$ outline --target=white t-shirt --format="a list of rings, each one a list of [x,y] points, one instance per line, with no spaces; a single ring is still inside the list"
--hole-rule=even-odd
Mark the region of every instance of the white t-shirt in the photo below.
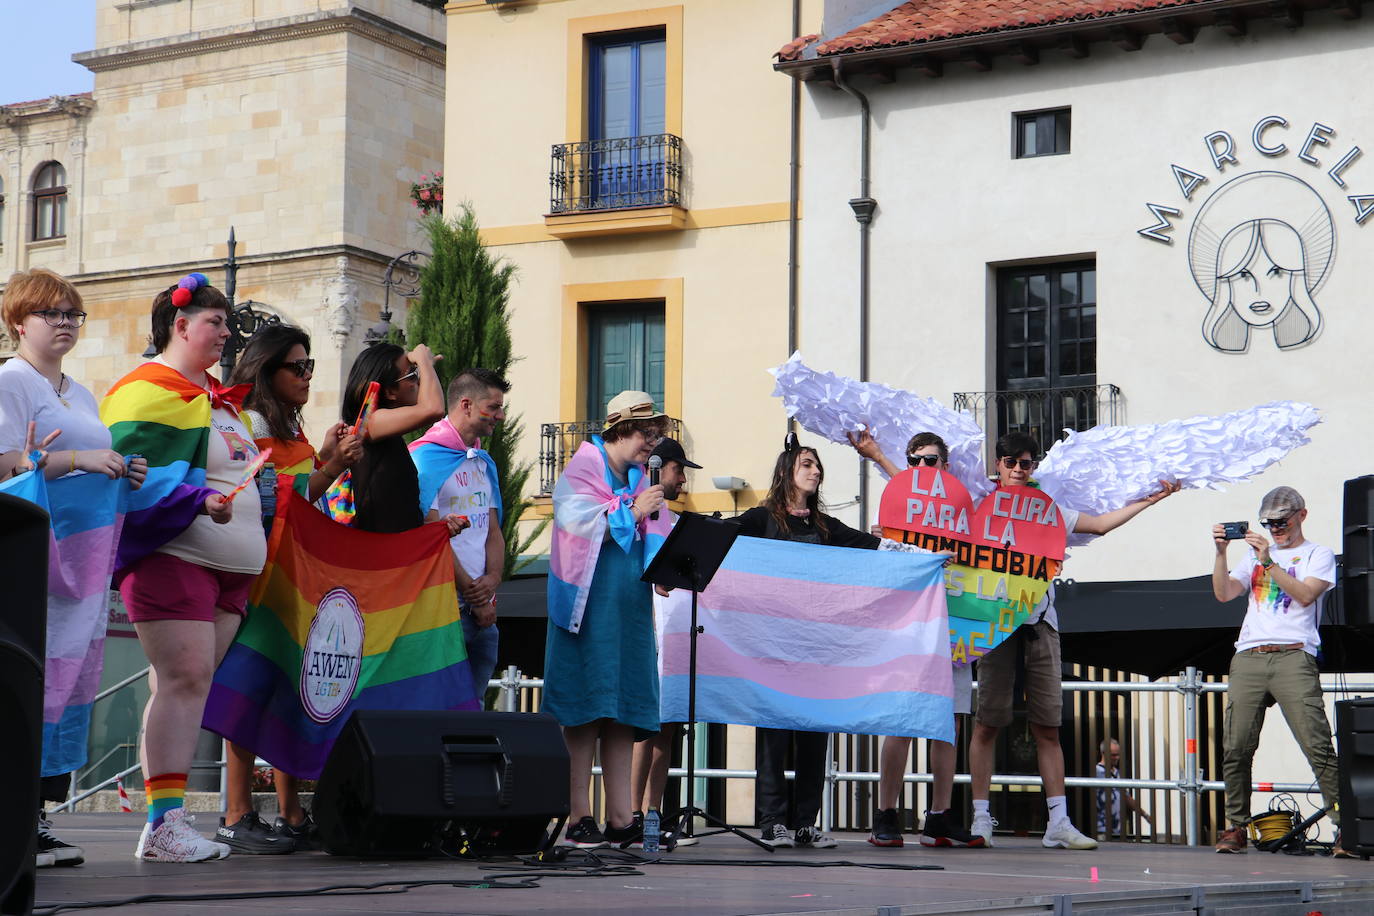
[[[198,515],[187,529],[158,550],[206,568],[257,575],[262,571],[266,557],[266,540],[261,517],[261,506],[256,485],[251,484],[234,498],[232,519],[226,524],[218,525],[207,515]],[[208,449],[205,486],[225,494],[238,485],[248,465],[258,454],[249,426],[238,414],[220,407],[212,412]]]
[[[1239,651],[1269,644],[1302,644],[1307,653],[1316,656],[1320,643],[1318,625],[1326,592],[1319,595],[1311,605],[1301,605],[1279,588],[1268,571],[1259,564],[1257,555],[1252,549],[1243,562],[1230,572],[1231,577],[1247,589],[1247,611],[1235,648]],[[1295,548],[1271,547],[1270,554],[1274,564],[1299,581],[1315,577],[1331,586],[1336,580],[1336,562],[1332,550],[1311,541],[1305,540]]]
[[[486,573],[486,544],[491,524],[496,524],[492,486],[485,463],[478,459],[467,459],[459,466],[458,470],[444,481],[431,508],[438,511],[440,517],[450,514],[467,516],[472,525],[450,539],[450,546],[455,556],[470,577],[476,579]]]
[[[39,442],[56,429],[62,432],[48,447],[48,451],[110,449],[112,440],[110,430],[100,421],[97,402],[91,393],[68,375],[64,379],[60,398],[49,381],[22,358],[16,357],[0,366],[0,454],[23,450],[29,421],[36,421],[35,441]]]

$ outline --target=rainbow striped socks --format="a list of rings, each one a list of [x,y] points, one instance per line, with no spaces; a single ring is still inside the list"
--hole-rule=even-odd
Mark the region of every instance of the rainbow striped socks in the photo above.
[[[186,773],[167,773],[154,776],[145,781],[148,821],[154,831],[161,825],[167,812],[173,809],[184,807],[187,781],[188,777]]]

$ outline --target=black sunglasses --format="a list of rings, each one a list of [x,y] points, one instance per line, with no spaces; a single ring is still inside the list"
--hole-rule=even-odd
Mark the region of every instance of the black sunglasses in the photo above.
[[[1267,529],[1272,530],[1282,530],[1287,528],[1295,513],[1281,518],[1271,519],[1262,519],[1260,524]]]
[[[299,378],[303,378],[308,374],[313,374],[315,366],[315,360],[311,358],[284,362],[278,367],[290,370]]]
[[[1001,457],[1001,465],[1008,470],[1018,467],[1022,470],[1029,471],[1035,469],[1038,465],[1039,461],[1032,459],[1020,459],[1009,457]]]
[[[930,467],[936,467],[940,462],[940,456],[937,454],[930,454],[926,455],[907,455],[908,466],[915,468],[924,465]]]

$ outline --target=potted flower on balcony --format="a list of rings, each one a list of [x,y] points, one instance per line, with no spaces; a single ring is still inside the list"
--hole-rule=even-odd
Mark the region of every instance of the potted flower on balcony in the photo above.
[[[427,215],[433,212],[442,212],[443,208],[444,186],[443,175],[442,171],[435,171],[432,175],[426,174],[422,175],[419,181],[411,184],[410,196],[414,206],[420,210],[423,215]]]

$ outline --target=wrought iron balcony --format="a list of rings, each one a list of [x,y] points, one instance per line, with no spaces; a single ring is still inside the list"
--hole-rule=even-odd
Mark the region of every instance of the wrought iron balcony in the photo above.
[[[599,420],[585,421],[542,423],[540,429],[540,451],[539,458],[540,480],[540,495],[551,496],[556,480],[561,474],[567,462],[584,441],[588,440],[592,435],[601,433],[605,424]],[[681,420],[669,417],[666,435],[677,439],[681,439]]]
[[[551,190],[550,215],[647,207],[682,206],[682,140],[673,134],[650,135],[559,144],[552,146],[550,180]]]
[[[990,453],[998,436],[1010,432],[1030,433],[1046,450],[1061,437],[1063,429],[1082,431],[1097,425],[1116,425],[1122,422],[1123,409],[1120,389],[1113,384],[1102,385],[980,392],[955,392],[953,405],[955,409],[969,412],[985,431],[989,462],[997,457]]]

